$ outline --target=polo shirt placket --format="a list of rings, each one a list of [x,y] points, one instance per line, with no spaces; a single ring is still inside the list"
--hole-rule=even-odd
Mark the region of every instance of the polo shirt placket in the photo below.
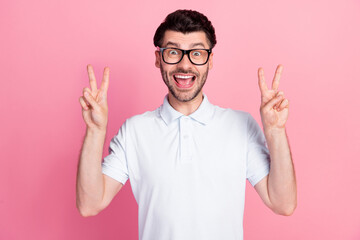
[[[192,120],[187,116],[183,116],[179,118],[179,123],[180,133],[179,135],[180,139],[179,144],[180,142],[180,163],[191,163],[192,158],[193,154],[192,148],[193,144],[192,145],[193,140],[192,131]]]

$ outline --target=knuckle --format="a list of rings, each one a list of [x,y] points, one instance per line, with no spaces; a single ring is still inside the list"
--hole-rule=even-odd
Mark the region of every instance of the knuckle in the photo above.
[[[84,87],[86,88],[83,88],[83,93],[87,92],[91,93],[90,89],[88,87]]]

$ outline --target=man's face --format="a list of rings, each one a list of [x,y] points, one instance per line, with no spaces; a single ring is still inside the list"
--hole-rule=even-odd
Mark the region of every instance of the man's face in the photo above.
[[[204,65],[195,65],[191,63],[187,55],[184,55],[183,59],[178,63],[173,65],[165,63],[162,59],[160,51],[156,51],[156,61],[155,63],[156,67],[160,68],[163,80],[167,86],[170,92],[174,97],[176,99],[181,102],[187,102],[192,100],[201,93],[207,78],[208,70],[212,68],[212,62],[213,52],[209,57],[208,62]],[[199,48],[208,49],[210,48],[207,40],[206,34],[202,31],[184,34],[179,32],[167,30],[164,35],[162,47],[171,47],[186,50]]]

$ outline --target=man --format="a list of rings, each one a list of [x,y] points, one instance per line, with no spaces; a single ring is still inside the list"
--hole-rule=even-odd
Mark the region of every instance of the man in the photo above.
[[[88,71],[91,89],[85,88],[80,101],[84,120],[87,128],[79,163],[77,181],[77,206],[82,216],[95,215],[106,207],[129,178],[134,195],[139,207],[139,239],[197,239],[242,239],[243,235],[242,226],[246,179],[253,185],[265,204],[277,214],[291,215],[296,207],[296,183],[292,160],[285,130],[285,126],[288,116],[289,102],[278,89],[280,77],[283,67],[279,65],[276,71],[271,90],[266,85],[262,68],[258,72],[261,101],[260,111],[265,135],[254,119],[246,112],[231,110],[212,105],[202,90],[207,78],[208,70],[212,68],[213,62],[212,50],[216,43],[215,31],[210,21],[199,12],[187,10],[179,10],[167,16],[154,35],[156,67],[160,68],[163,80],[170,91],[159,108],[127,119],[111,142],[108,156],[101,161],[107,123],[107,92],[109,81],[109,68],[105,68],[101,86],[98,90],[92,67],[88,64]]]

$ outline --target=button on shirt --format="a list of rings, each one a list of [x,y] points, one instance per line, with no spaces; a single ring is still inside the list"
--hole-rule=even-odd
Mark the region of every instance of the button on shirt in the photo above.
[[[242,111],[222,108],[211,104],[203,93],[203,101],[195,112],[187,116],[177,111],[170,105],[166,95],[162,105],[155,110],[134,116],[126,120],[115,137],[110,141],[109,155],[105,157],[102,166],[103,173],[124,184],[129,179],[134,196],[138,204],[139,236],[140,240],[217,240],[221,239],[232,240],[243,239],[243,219],[246,179],[254,186],[269,173],[269,154],[262,130],[250,114]]]

